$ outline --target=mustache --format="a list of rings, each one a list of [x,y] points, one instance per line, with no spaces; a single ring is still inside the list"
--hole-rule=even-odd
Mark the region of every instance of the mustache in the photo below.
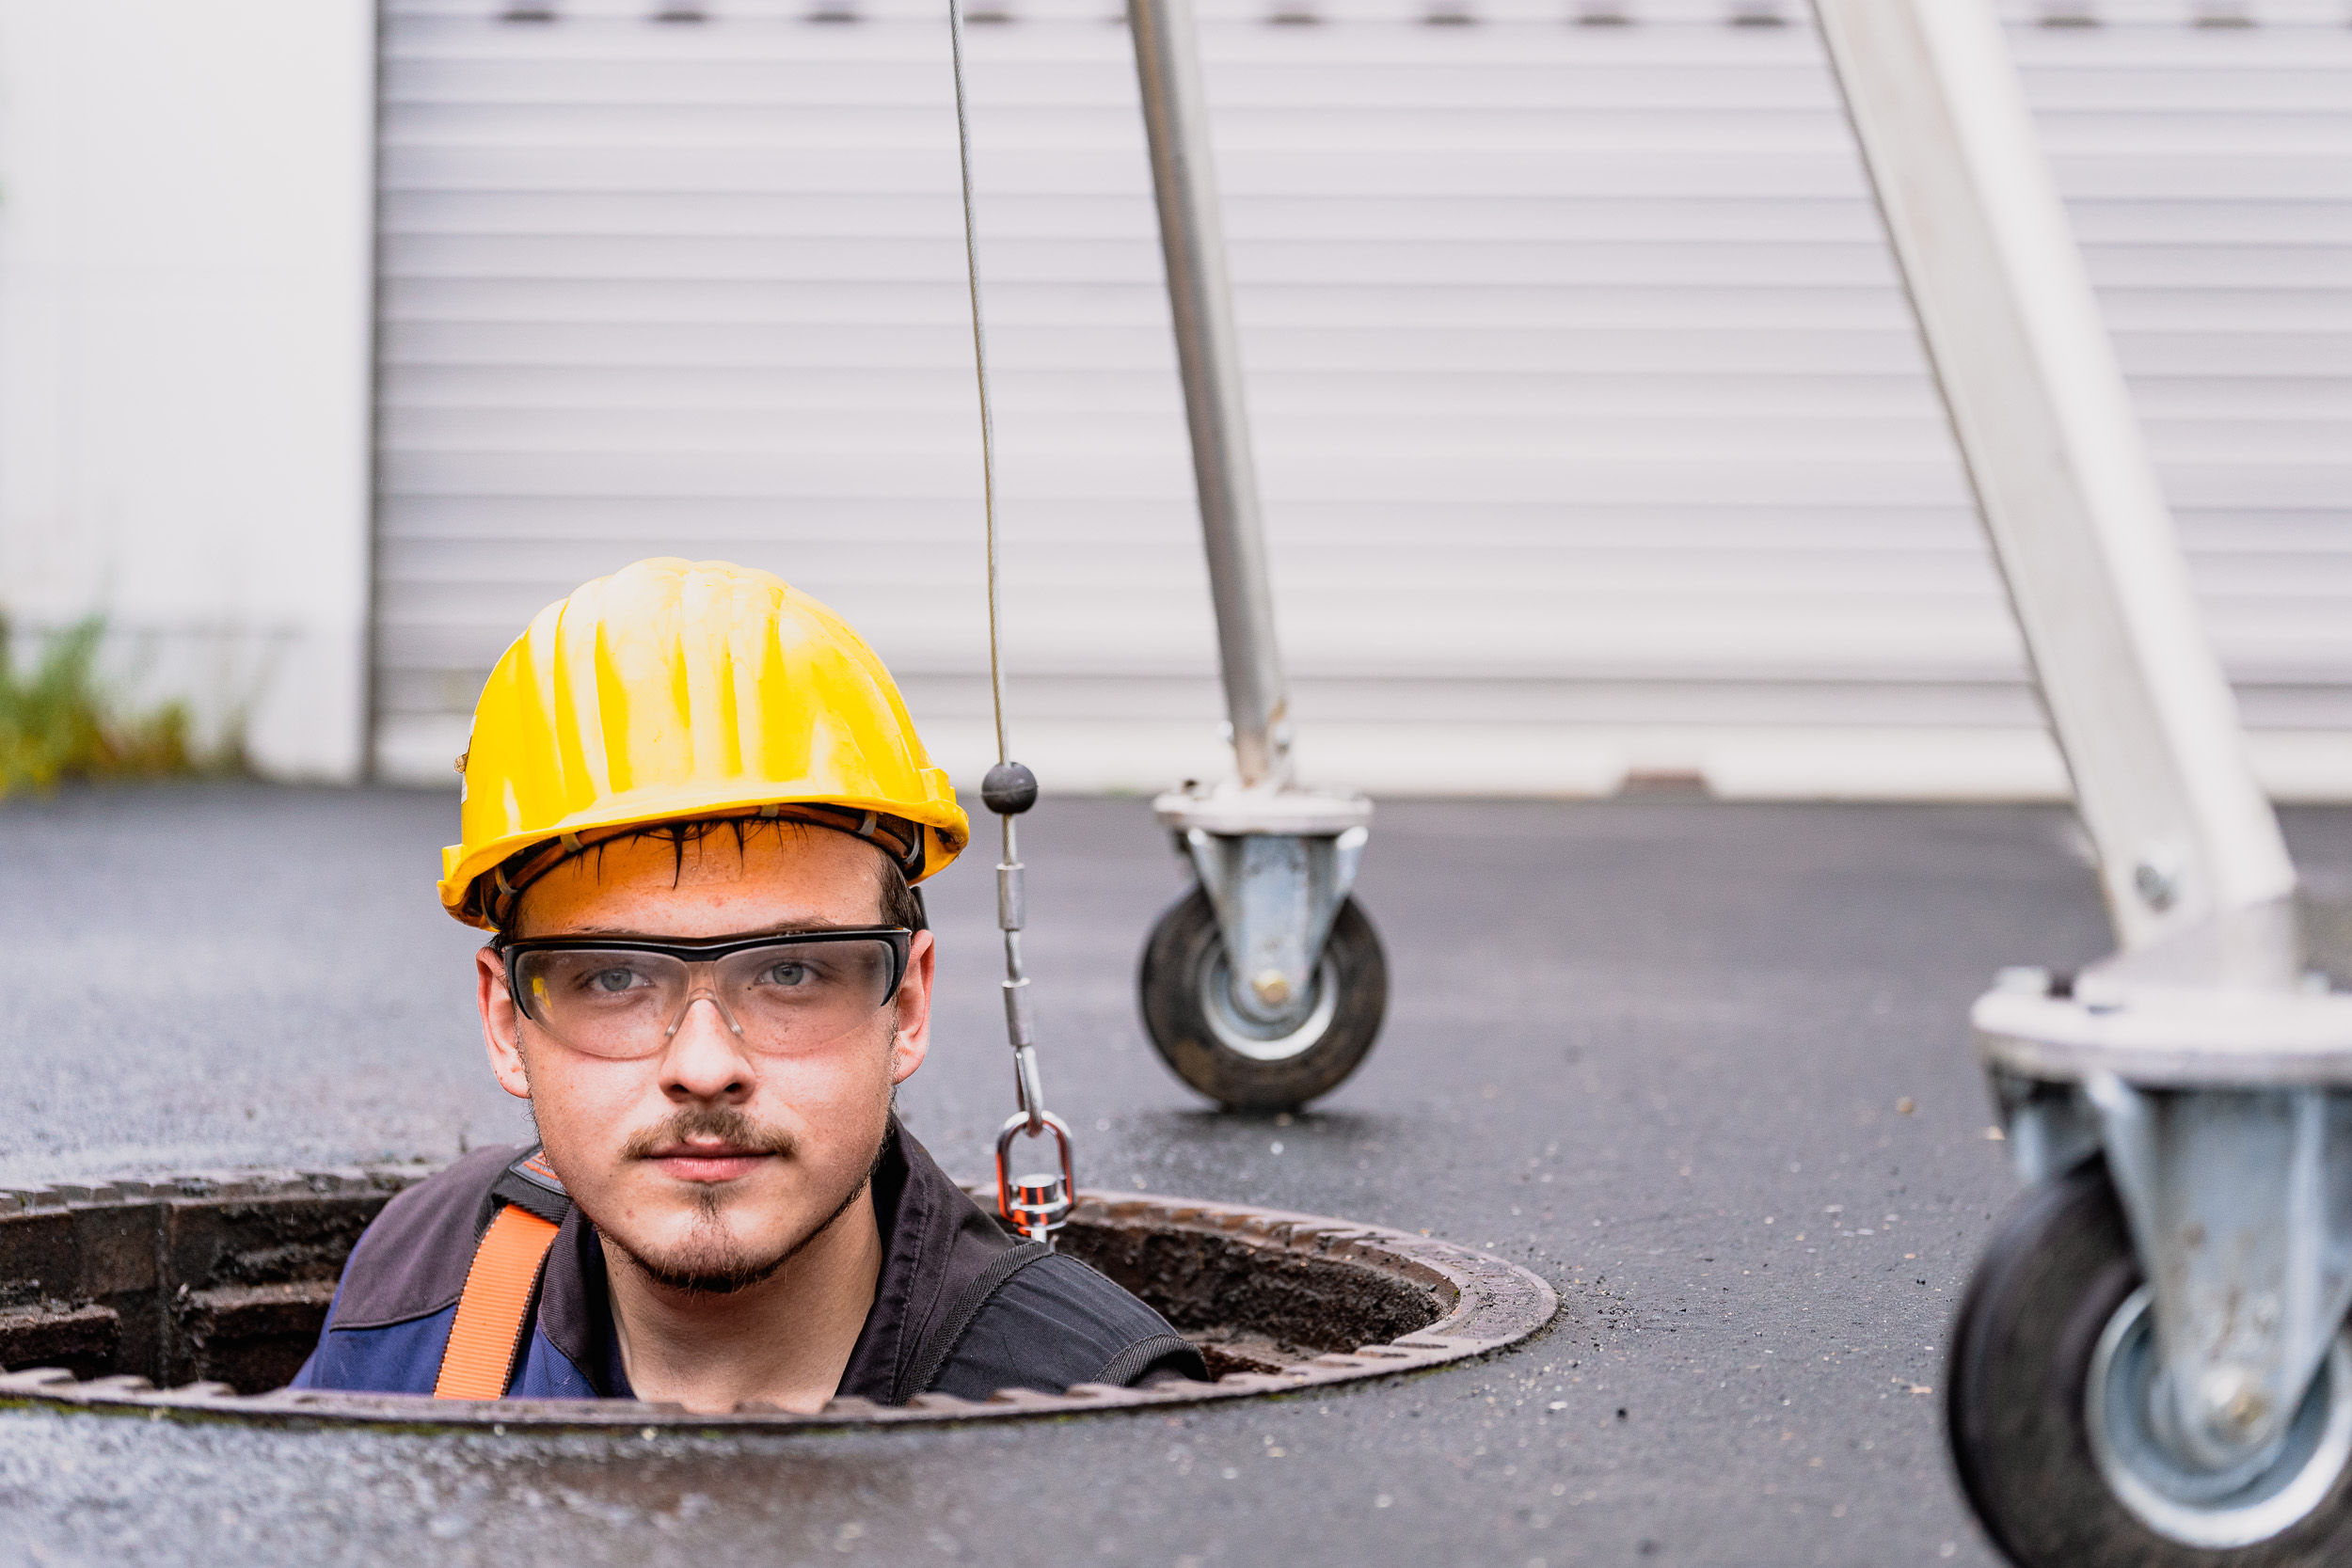
[[[715,1138],[736,1149],[789,1158],[797,1152],[797,1142],[788,1132],[760,1124],[735,1107],[704,1105],[685,1107],[664,1120],[630,1135],[622,1148],[623,1158],[634,1160],[651,1159],[661,1149],[697,1138]]]

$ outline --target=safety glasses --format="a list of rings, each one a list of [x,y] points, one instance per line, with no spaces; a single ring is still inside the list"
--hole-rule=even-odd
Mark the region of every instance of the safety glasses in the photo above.
[[[913,934],[908,928],[879,927],[724,937],[688,943],[628,938],[499,939],[510,993],[523,1015],[566,1048],[611,1059],[644,1058],[665,1050],[695,1001],[708,1000],[735,1037],[752,1050],[778,1055],[818,1050],[842,1037],[894,1000],[906,973]]]

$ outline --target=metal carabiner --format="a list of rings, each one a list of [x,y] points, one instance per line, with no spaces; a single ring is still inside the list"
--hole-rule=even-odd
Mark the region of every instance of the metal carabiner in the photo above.
[[[1032,1118],[1030,1112],[1017,1113],[1004,1123],[996,1145],[996,1172],[1000,1217],[1022,1236],[1052,1245],[1054,1232],[1064,1227],[1074,1205],[1075,1188],[1072,1136],[1065,1123],[1050,1111],[1036,1114],[1057,1142],[1060,1170],[1025,1175],[1015,1180],[1009,1176],[1009,1159],[1014,1139],[1027,1131]]]

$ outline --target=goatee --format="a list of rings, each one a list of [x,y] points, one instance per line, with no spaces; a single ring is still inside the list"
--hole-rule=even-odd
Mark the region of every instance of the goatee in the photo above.
[[[660,1257],[648,1256],[606,1230],[599,1233],[650,1281],[681,1293],[719,1296],[729,1295],[766,1281],[834,1224],[867,1192],[887,1143],[885,1132],[864,1173],[822,1221],[771,1256],[751,1256],[728,1235],[721,1215],[728,1198],[720,1189],[706,1186],[695,1195],[698,1212],[693,1238],[675,1253]],[[633,1134],[623,1148],[626,1157],[641,1160],[695,1136],[717,1137],[733,1148],[792,1159],[798,1143],[781,1130],[763,1127],[731,1106],[687,1107],[657,1126]]]

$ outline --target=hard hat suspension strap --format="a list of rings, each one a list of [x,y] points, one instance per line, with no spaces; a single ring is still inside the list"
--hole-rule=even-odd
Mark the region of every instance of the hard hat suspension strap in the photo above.
[[[698,830],[713,822],[790,821],[849,833],[870,842],[892,857],[911,882],[923,874],[926,839],[921,825],[894,815],[816,802],[770,802],[752,809],[691,817],[675,822],[634,822],[580,832],[570,832],[529,846],[484,875],[469,894],[467,907],[482,915],[494,929],[507,929],[522,893],[559,865],[588,850],[617,839],[678,831]]]

